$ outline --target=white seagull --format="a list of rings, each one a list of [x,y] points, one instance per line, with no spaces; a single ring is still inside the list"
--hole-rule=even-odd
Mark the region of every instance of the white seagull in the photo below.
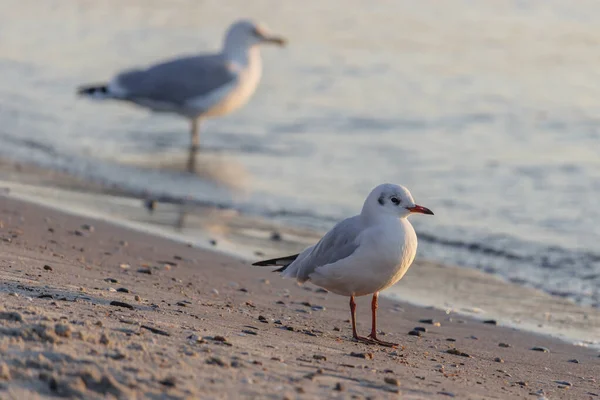
[[[377,321],[376,314],[379,292],[393,285],[402,278],[415,258],[417,247],[417,236],[407,217],[413,213],[433,215],[431,210],[416,204],[407,188],[393,184],[383,184],[374,188],[366,199],[360,214],[346,219],[338,223],[316,244],[295,255],[257,262],[252,265],[261,266],[283,266],[276,270],[284,277],[291,277],[302,283],[309,281],[336,294],[350,297],[353,338],[359,342],[394,347],[398,344],[383,341],[377,338]],[[366,337],[358,336],[356,328],[356,309],[355,296],[362,296],[372,294],[372,326],[370,335]]]
[[[262,64],[259,48],[259,44],[270,43],[284,46],[286,42],[283,38],[272,35],[262,26],[248,20],[240,20],[230,26],[225,36],[223,48],[220,53],[181,57],[157,64],[145,69],[135,69],[121,72],[107,84],[81,86],[78,90],[78,94],[100,100],[109,99],[127,101],[156,112],[168,112],[177,114],[191,120],[191,145],[188,169],[193,170],[195,153],[199,147],[199,123],[202,118],[220,116],[228,114],[245,104],[256,90],[262,76]]]

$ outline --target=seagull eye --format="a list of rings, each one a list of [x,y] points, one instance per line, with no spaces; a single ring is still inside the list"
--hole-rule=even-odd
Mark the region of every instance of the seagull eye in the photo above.
[[[400,204],[400,200],[396,197],[391,197],[391,200],[393,204],[398,205]]]

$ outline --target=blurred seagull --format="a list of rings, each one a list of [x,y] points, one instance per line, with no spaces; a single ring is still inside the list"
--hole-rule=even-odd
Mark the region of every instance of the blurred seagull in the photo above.
[[[393,347],[398,344],[383,341],[377,338],[377,319],[376,314],[379,292],[393,285],[402,278],[415,258],[417,247],[417,236],[407,217],[414,213],[433,215],[432,211],[415,203],[411,194],[405,187],[392,184],[383,184],[374,188],[366,199],[360,214],[341,221],[328,232],[316,245],[309,247],[299,254],[257,262],[252,265],[259,266],[283,266],[275,271],[281,272],[281,276],[294,278],[301,283],[309,281],[336,294],[350,297],[353,339],[360,342]],[[366,337],[359,336],[356,329],[356,309],[355,296],[362,296],[372,294],[372,326],[370,335]]]
[[[259,49],[259,44],[270,43],[284,46],[286,42],[283,38],[272,35],[262,26],[248,20],[240,20],[230,26],[225,36],[223,48],[220,53],[182,57],[157,64],[146,69],[135,69],[122,72],[115,77],[107,84],[81,86],[77,94],[100,100],[108,99],[127,101],[157,112],[168,112],[180,115],[191,121],[191,143],[188,170],[193,172],[195,161],[195,154],[199,147],[199,125],[202,118],[226,115],[244,105],[256,90],[262,74],[262,64]]]

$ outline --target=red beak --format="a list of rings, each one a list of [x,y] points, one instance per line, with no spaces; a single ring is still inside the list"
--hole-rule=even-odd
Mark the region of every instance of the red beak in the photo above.
[[[407,209],[413,213],[420,213],[430,215],[434,215],[434,213],[429,209],[425,207],[418,205],[413,206],[415,207],[407,207]]]

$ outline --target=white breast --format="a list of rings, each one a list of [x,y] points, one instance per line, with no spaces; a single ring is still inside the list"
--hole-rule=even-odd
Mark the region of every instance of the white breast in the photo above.
[[[365,230],[360,240],[360,245],[352,255],[334,263],[318,268],[310,276],[310,280],[315,284],[337,294],[348,296],[352,295],[359,296],[371,294],[386,289],[400,280],[405,274],[415,258],[417,247],[417,239],[415,231],[409,221],[405,219],[393,219],[388,222]]]
[[[238,75],[235,81],[228,85],[215,91],[216,92],[210,96],[213,103],[212,107],[204,108],[208,110],[202,116],[213,117],[227,114],[246,104],[255,91],[260,81],[262,74],[262,62],[258,48],[249,50],[247,66],[236,66],[238,69]]]
[[[413,227],[407,219],[401,219],[383,227],[381,232],[378,238],[371,239],[379,241],[371,246],[380,261],[372,265],[372,274],[379,278],[379,282],[373,284],[378,287],[373,292],[383,290],[395,284],[405,275],[412,263],[416,255],[417,245],[417,237]]]

